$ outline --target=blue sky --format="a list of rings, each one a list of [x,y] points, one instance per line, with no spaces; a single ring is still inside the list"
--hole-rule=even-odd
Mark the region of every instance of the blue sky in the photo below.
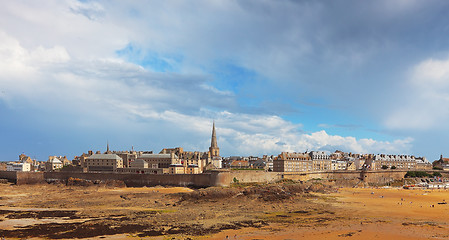
[[[448,156],[449,107],[449,2],[408,0],[392,1],[149,1],[107,1],[46,0],[42,1],[3,1],[0,13],[0,161],[16,160],[21,152],[44,161],[51,155],[66,155],[71,158],[89,150],[104,150],[108,140],[112,150],[152,150],[158,152],[161,148],[182,146],[187,150],[208,150],[212,121],[216,122],[219,145],[223,156],[277,154],[283,151],[334,150],[362,153],[412,154],[434,160],[441,154]]]

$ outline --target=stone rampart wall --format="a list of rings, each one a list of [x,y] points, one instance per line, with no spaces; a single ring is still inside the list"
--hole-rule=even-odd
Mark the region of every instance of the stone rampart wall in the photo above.
[[[0,179],[6,179],[10,182],[16,183],[17,181],[17,175],[16,173],[18,172],[10,171],[0,171]]]
[[[231,183],[234,178],[242,183],[259,182],[272,182],[283,179],[289,179],[297,181],[306,181],[314,179],[334,180],[355,181],[363,180],[368,183],[377,184],[384,184],[396,180],[402,180],[407,171],[398,170],[360,171],[335,171],[313,172],[274,172],[252,171],[246,171],[242,170],[240,171],[231,171],[230,174]]]
[[[17,177],[16,184],[18,185],[29,184],[33,184],[44,183],[45,181],[44,176],[44,172],[17,172]]]
[[[154,186],[160,185],[183,186],[206,187],[211,185],[212,173],[198,174],[144,174],[122,173],[91,173],[69,172],[45,172],[44,176],[47,181],[58,180],[66,180],[70,177],[94,181],[119,180],[123,181],[127,186],[131,187]]]
[[[342,181],[358,181],[362,180],[367,183],[377,185],[385,184],[397,180],[402,180],[407,171],[397,170],[356,171],[338,171],[316,172],[304,173],[300,172],[294,173],[269,172],[259,171],[239,170],[235,171],[223,170],[217,170],[199,174],[145,174],[123,173],[103,173],[61,172],[22,172],[0,171],[0,179],[8,179],[8,181],[18,184],[26,184],[41,183],[45,181],[57,180],[62,181],[66,180],[70,177],[94,181],[119,180],[123,181],[127,186],[134,187],[163,185],[180,186],[206,187],[211,186],[228,186],[234,182],[234,178],[241,183],[251,183],[256,182],[263,183],[274,182],[283,179],[289,179],[299,181],[305,181],[314,179],[318,179]],[[444,171],[442,176],[449,176],[449,171]]]
[[[281,174],[277,172],[267,172],[263,171],[247,170],[235,170],[230,171],[230,178],[231,182],[237,181],[241,183],[264,183],[273,182],[281,179]]]

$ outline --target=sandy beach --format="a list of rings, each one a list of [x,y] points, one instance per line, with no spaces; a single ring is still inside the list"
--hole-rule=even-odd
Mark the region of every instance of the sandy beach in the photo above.
[[[334,188],[318,189],[309,193],[311,185],[292,188],[287,185],[256,186],[249,188],[215,188],[195,190],[184,188],[158,188],[84,187],[56,185],[19,186],[11,185],[0,185],[1,202],[0,233],[8,239],[30,238],[37,239],[47,238],[54,239],[82,238],[93,239],[172,239],[334,239],[447,239],[449,235],[449,204],[444,204],[449,198],[449,191],[441,190],[386,188]]]
[[[449,201],[449,190],[431,190],[417,189],[411,190],[399,188],[340,188],[337,193],[321,194],[321,198],[311,199],[310,201],[329,204],[334,207],[335,215],[344,214],[337,220],[328,222],[321,226],[317,224],[310,227],[306,227],[296,224],[273,224],[267,229],[246,229],[225,231],[214,236],[209,239],[226,239],[226,235],[230,239],[397,239],[447,239],[449,235],[449,204],[437,204]],[[269,228],[278,229],[272,232]]]

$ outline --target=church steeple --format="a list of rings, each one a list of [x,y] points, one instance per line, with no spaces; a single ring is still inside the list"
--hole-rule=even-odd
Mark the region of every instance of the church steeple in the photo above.
[[[217,143],[216,134],[215,126],[215,122],[213,122],[212,136],[211,141],[211,147],[215,147],[214,148],[218,147]]]
[[[111,153],[109,147],[109,143],[107,140],[107,149],[106,154],[107,154]]]
[[[215,127],[215,122],[213,122],[212,136],[211,139],[211,145],[209,149],[209,150],[211,157],[215,157],[219,156],[219,148],[217,142],[216,132]]]

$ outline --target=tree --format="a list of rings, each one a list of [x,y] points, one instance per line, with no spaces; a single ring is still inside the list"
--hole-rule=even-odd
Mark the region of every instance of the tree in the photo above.
[[[429,177],[433,177],[434,175],[427,173],[423,171],[408,171],[405,176],[406,177],[413,178],[417,177],[418,178]]]
[[[384,165],[382,165],[381,169],[388,169],[388,166]]]
[[[396,169],[396,166],[392,166],[391,169]]]

